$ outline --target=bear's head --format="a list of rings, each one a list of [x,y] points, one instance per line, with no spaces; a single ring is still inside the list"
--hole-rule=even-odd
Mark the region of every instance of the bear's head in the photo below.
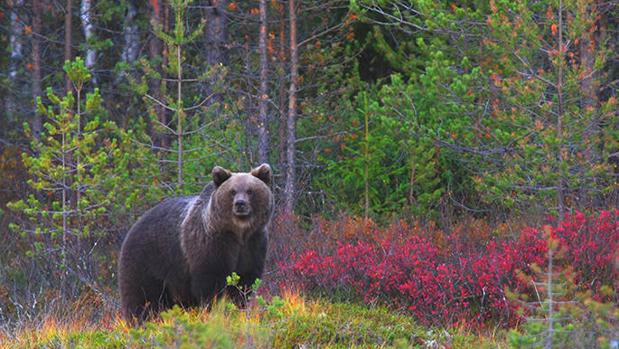
[[[246,173],[234,173],[217,165],[212,171],[213,182],[215,189],[211,196],[211,207],[210,214],[216,216],[218,226],[239,234],[241,238],[245,238],[247,233],[262,229],[266,226],[271,218],[273,207],[273,197],[270,187],[273,172],[268,164],[263,164]]]

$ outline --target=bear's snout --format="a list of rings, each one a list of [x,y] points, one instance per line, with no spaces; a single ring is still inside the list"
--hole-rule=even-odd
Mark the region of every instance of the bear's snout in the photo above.
[[[240,194],[238,194],[235,198],[233,204],[233,213],[238,216],[246,216],[250,214],[251,212],[250,206],[247,198],[246,195]]]

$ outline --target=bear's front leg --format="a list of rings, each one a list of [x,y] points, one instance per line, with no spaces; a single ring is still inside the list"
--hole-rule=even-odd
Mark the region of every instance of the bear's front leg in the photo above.
[[[226,277],[232,274],[237,263],[240,248],[238,243],[232,240],[212,241],[209,247],[208,252],[198,263],[194,263],[190,266],[191,280],[191,289],[192,295],[196,302],[204,306],[210,307],[212,301],[224,291],[226,287]]]
[[[252,293],[252,287],[257,279],[262,278],[267,250],[267,233],[263,230],[253,235],[240,251],[238,267],[240,280],[237,286],[227,288],[227,294],[234,303],[241,308],[245,307],[248,300]]]
[[[227,274],[214,271],[210,271],[197,275],[192,275],[192,280],[191,289],[193,298],[195,299],[197,303],[208,308],[212,305],[213,300],[220,295],[225,288],[226,284],[225,279]]]

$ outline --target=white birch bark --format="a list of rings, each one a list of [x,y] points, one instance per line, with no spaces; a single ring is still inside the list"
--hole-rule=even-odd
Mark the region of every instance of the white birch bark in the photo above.
[[[82,29],[87,43],[94,37],[94,28],[92,14],[92,10],[93,0],[82,0],[80,8],[80,17],[82,25]],[[86,52],[85,62],[85,66],[91,70],[94,68],[96,57],[96,50],[88,45],[87,44],[88,48]]]
[[[124,35],[125,45],[123,49],[122,56],[122,60],[127,63],[131,63],[137,60],[138,55],[139,51],[139,36],[137,24],[135,20],[137,13],[137,8],[134,0],[130,0],[127,4],[127,12],[125,17],[124,26]]]
[[[17,107],[16,93],[19,89],[17,85],[19,67],[23,57],[23,41],[22,37],[24,29],[24,21],[19,14],[24,4],[24,0],[13,0],[10,7],[10,35],[9,39],[11,49],[9,63],[9,79],[11,87],[11,91],[7,96],[6,102],[7,112],[10,115],[14,115]]]

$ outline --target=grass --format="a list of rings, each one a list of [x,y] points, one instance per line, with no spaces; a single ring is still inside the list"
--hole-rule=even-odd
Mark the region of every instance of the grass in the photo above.
[[[458,331],[448,331],[440,329],[430,329],[416,324],[413,318],[381,307],[369,307],[348,303],[336,303],[323,299],[307,300],[297,294],[288,293],[280,297],[275,297],[268,302],[259,298],[247,310],[240,310],[226,301],[218,302],[210,312],[199,309],[184,310],[176,307],[162,314],[161,318],[137,328],[131,328],[117,316],[108,315],[95,322],[78,318],[67,321],[49,317],[38,325],[25,326],[14,333],[0,332],[0,348],[315,348],[366,348],[370,347],[389,348],[482,348],[506,347],[501,340],[476,336]]]

